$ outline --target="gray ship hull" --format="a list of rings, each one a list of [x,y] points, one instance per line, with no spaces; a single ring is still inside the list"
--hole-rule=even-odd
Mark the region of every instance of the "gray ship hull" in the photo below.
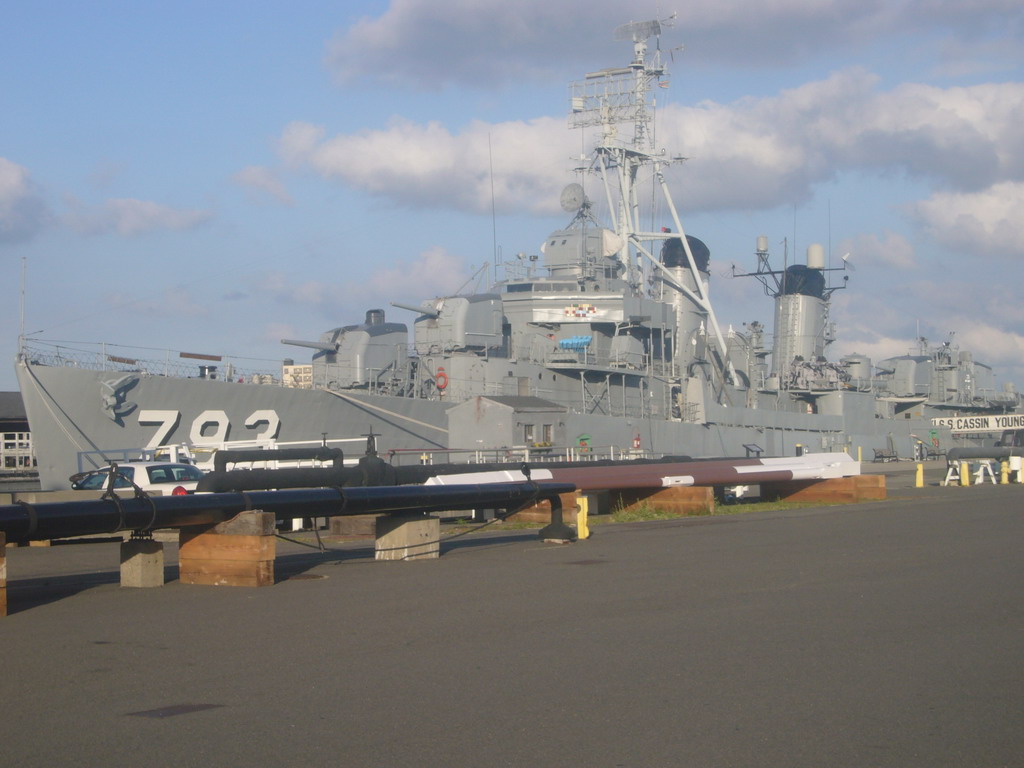
[[[41,489],[69,488],[68,477],[76,472],[106,465],[108,461],[162,445],[214,445],[222,443],[317,442],[327,438],[350,454],[363,454],[367,433],[378,433],[381,446],[436,449],[448,446],[445,422],[447,404],[378,396],[364,404],[357,395],[336,396],[325,391],[291,389],[287,387],[153,376],[137,376],[117,414],[109,406],[110,384],[124,378],[122,373],[20,363],[16,371],[36,449]]]
[[[487,450],[486,458],[522,458],[524,448],[532,461],[564,457],[567,447],[578,454],[633,456],[689,455],[695,457],[743,456],[754,446],[768,456],[798,452],[849,451],[853,457],[894,446],[902,456],[911,456],[913,435],[931,427],[922,420],[901,422],[876,419],[854,422],[847,412],[828,415],[711,406],[703,423],[567,413],[556,414],[561,444],[549,447],[525,446],[501,440],[485,413],[472,400],[459,404],[471,417],[455,419],[452,403],[376,395],[156,376],[34,364],[21,360],[16,370],[37,449],[40,484],[43,490],[68,488],[70,475],[162,445],[282,444],[331,442],[354,458],[364,452],[366,434],[376,434],[378,451],[396,462],[421,461],[425,453],[431,461],[473,461]],[[869,394],[847,393],[860,406],[849,409],[863,413],[873,400]],[[500,419],[527,418],[514,412]],[[587,437],[585,447],[576,438]]]

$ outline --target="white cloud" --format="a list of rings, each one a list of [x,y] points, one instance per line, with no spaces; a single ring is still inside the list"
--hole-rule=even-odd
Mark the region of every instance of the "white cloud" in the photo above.
[[[902,271],[912,270],[918,267],[914,245],[901,234],[886,230],[880,235],[873,233],[859,235],[853,238],[841,241],[835,251],[840,256],[846,253],[850,254],[849,262],[854,269],[864,266],[875,267],[881,270],[892,268]]]
[[[90,208],[73,199],[69,199],[70,212],[65,218],[70,227],[83,234],[105,234],[113,232],[125,236],[132,236],[159,230],[188,230],[203,225],[212,218],[212,212],[195,209],[178,209],[150,201],[122,198],[106,200],[99,208]]]
[[[493,164],[495,205],[501,210],[549,213],[556,209],[558,193],[567,180],[564,171],[572,140],[562,120],[543,118],[531,121],[490,125],[472,122],[462,134],[453,134],[437,122],[420,125],[399,119],[383,130],[326,138],[323,127],[294,122],[285,128],[279,144],[284,160],[293,166],[304,164],[322,175],[415,208],[447,207],[479,213],[491,210],[491,168]]]
[[[321,126],[316,126],[306,123],[295,121],[286,126],[278,143],[278,150],[283,160],[291,167],[299,167],[309,162],[309,158],[325,135],[325,129]]]
[[[290,274],[279,272],[267,273],[253,280],[253,293],[271,296],[277,302],[287,306],[298,307],[333,324],[351,324],[361,322],[366,309],[377,307],[387,308],[391,301],[415,303],[431,297],[449,295],[463,286],[470,277],[465,265],[459,257],[439,247],[433,247],[410,259],[391,258],[385,254],[381,259],[385,266],[357,279],[351,279],[339,284],[315,280],[293,281]]]
[[[277,174],[270,169],[262,166],[247,166],[233,175],[232,180],[237,184],[259,193],[262,198],[271,198],[285,205],[293,205],[294,201]]]
[[[372,293],[382,297],[393,298],[408,296],[415,296],[417,301],[432,297],[450,294],[458,290],[467,280],[468,274],[462,261],[456,256],[439,247],[434,247],[422,253],[412,261],[398,261],[372,274],[367,283]]]
[[[1020,366],[1024,356],[1024,335],[1005,330],[987,323],[980,322],[972,318],[962,318],[962,322],[958,324],[961,329],[956,333],[955,340],[965,349],[974,350],[976,360],[992,366]]]
[[[595,0],[584,15],[573,3],[554,3],[543,0],[518,0],[514,4],[497,0],[449,0],[440,3],[427,0],[393,0],[379,18],[364,18],[347,30],[340,31],[328,45],[325,63],[341,82],[368,76],[424,88],[438,88],[454,81],[478,87],[522,77],[534,78],[549,70],[552,63],[569,59],[581,49],[563,31],[589,24],[596,30],[596,19],[609,16],[601,10],[613,8],[612,19],[622,14],[621,0]],[[604,28],[597,33],[611,41],[611,30]],[[593,34],[580,33],[578,38],[594,40]]]
[[[1024,256],[1024,181],[999,183],[984,191],[975,193],[938,193],[912,207],[915,216],[930,238],[955,249],[1013,256]]]
[[[573,2],[482,0],[392,0],[381,16],[365,18],[337,34],[327,47],[326,64],[341,82],[370,77],[425,88],[439,88],[452,83],[479,87],[553,75],[567,62],[593,61],[594,54],[614,47],[610,18],[618,23],[668,17],[664,3],[650,2],[624,6],[621,0],[590,0],[584,8]],[[805,0],[693,0],[675,7],[680,14],[662,41],[664,47],[685,43],[694,61],[747,69],[793,61],[827,52],[860,51],[881,40],[906,41],[906,29],[913,28],[918,42],[931,36],[942,41],[945,68],[963,70],[1006,67],[1008,61],[1020,62],[1019,29],[1020,5],[1014,0],[980,0],[970,3],[941,0],[830,0],[812,3]]]
[[[35,236],[46,226],[50,219],[50,213],[46,204],[38,192],[27,169],[0,156],[0,243],[25,241]]]
[[[768,98],[745,99],[726,105],[707,102],[691,107],[671,106],[663,110],[659,140],[690,158],[685,171],[694,190],[691,202],[702,208],[765,208],[807,200],[817,184],[846,169],[871,169],[881,174],[901,174],[963,190],[977,190],[1011,179],[1024,179],[1024,142],[1017,127],[1024,122],[1024,83],[1010,83],[946,89],[907,84],[887,92],[878,92],[876,76],[855,68]]]
[[[879,93],[877,77],[855,68],[768,98],[741,100],[731,104],[704,102],[690,108],[672,104],[661,109],[658,142],[690,158],[671,178],[684,187],[680,199],[688,210],[767,209],[809,200],[818,184],[847,169],[872,169],[881,174],[908,174],[973,192],[1013,178],[1024,179],[1024,144],[1017,126],[1024,124],[1024,84],[1013,83],[949,89],[910,85]],[[384,129],[328,137],[323,127],[297,122],[286,127],[279,142],[282,158],[294,167],[308,167],[323,175],[412,207],[448,207],[485,213],[490,207],[490,151],[493,155],[496,203],[501,211],[556,212],[557,191],[568,181],[569,158],[580,150],[562,118],[540,118],[528,121],[486,125],[475,121],[457,134],[438,123],[418,124],[397,120]]]

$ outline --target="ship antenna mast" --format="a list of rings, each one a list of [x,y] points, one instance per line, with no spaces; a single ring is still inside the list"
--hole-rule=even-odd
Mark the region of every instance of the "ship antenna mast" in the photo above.
[[[25,294],[27,261],[27,257],[23,256],[22,261],[20,288],[19,324],[18,353],[20,359],[24,352],[25,330]]]
[[[666,86],[667,68],[661,60],[660,43],[649,58],[649,38],[659,38],[663,27],[671,25],[675,15],[668,19],[628,23],[615,30],[615,39],[633,41],[634,58],[628,66],[601,70],[587,74],[582,81],[570,84],[570,128],[600,127],[600,138],[592,153],[589,169],[603,180],[612,225],[622,244],[617,255],[626,272],[626,280],[638,295],[642,287],[642,275],[631,254],[635,251],[637,260],[644,259],[663,273],[665,281],[684,294],[707,314],[725,377],[736,380],[725,341],[672,199],[662,168],[683,157],[667,157],[666,151],[653,148],[651,88],[655,83]],[[675,231],[643,232],[639,207],[638,178],[641,168],[649,168],[661,190]],[[678,237],[686,254],[696,287],[693,291],[677,281],[655,255],[653,243]],[[619,124],[633,124],[633,135],[627,139],[618,135]]]

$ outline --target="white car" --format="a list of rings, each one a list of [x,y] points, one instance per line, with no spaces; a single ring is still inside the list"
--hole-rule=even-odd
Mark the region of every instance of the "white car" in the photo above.
[[[202,471],[190,464],[147,461],[117,463],[117,474],[114,484],[114,490],[132,489],[134,485],[146,492],[164,495],[182,495],[195,492],[197,482],[203,475]],[[110,467],[73,475],[70,479],[74,490],[102,490],[107,489]]]

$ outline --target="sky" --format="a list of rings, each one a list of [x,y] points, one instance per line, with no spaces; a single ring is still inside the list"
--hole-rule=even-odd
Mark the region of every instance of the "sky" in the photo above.
[[[0,351],[0,390],[17,390],[13,364],[20,331],[42,340],[91,342],[252,358],[271,369],[284,358],[306,359],[306,351],[280,345],[280,338],[317,339],[325,329],[362,322],[367,308],[384,307],[391,321],[412,323],[413,313],[392,306],[485,285],[496,264],[537,252],[549,232],[568,223],[558,198],[587,139],[567,127],[568,85],[590,71],[629,63],[632,45],[614,39],[614,29],[630,21],[667,20],[659,44],[669,68],[668,88],[658,90],[656,141],[687,160],[673,166],[668,178],[684,227],[712,250],[711,296],[722,327],[773,318],[772,302],[755,280],[731,276],[754,269],[756,236],[767,235],[775,265],[802,259],[809,243],[824,244],[831,265],[852,264],[845,287],[833,293],[831,359],[856,352],[878,359],[915,350],[915,338],[952,342],[994,368],[997,385],[1024,380],[1024,71],[1024,0],[689,0],[685,3],[608,0],[358,0],[81,2],[40,0],[6,5],[0,59]]]

